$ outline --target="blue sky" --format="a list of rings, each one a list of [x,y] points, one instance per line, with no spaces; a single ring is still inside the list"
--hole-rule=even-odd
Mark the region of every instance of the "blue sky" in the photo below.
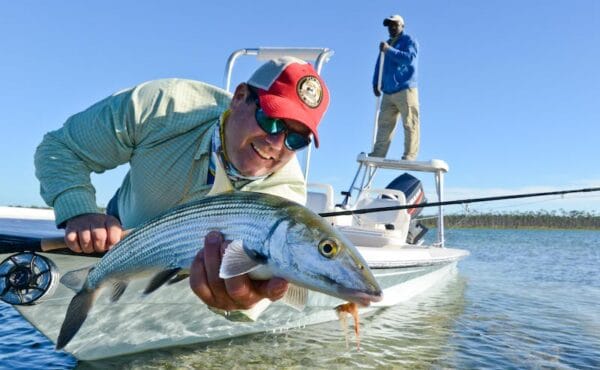
[[[451,167],[446,179],[447,199],[600,186],[600,72],[600,0],[544,1],[520,0],[390,1],[305,1],[301,2],[261,1],[204,2],[200,1],[101,1],[45,1],[3,2],[0,8],[0,77],[1,85],[0,205],[43,205],[34,173],[32,154],[46,131],[58,128],[68,117],[116,91],[152,79],[171,77],[191,78],[222,86],[225,61],[233,50],[261,46],[314,46],[331,48],[336,52],[322,73],[331,90],[331,105],[320,130],[321,148],[314,152],[309,181],[331,183],[337,190],[346,190],[356,170],[356,154],[370,149],[375,102],[370,85],[379,42],[388,36],[381,20],[390,14],[401,14],[406,20],[406,31],[420,43],[421,159],[444,158]],[[481,211],[519,211],[548,209],[600,211],[600,192],[550,201],[546,198],[474,204],[469,207]],[[92,178],[98,190],[98,203],[103,206],[120,183],[125,167]],[[388,156],[401,157],[403,137],[399,131]],[[251,67],[244,66],[233,78],[246,79]],[[429,179],[423,178],[429,192],[432,188]]]

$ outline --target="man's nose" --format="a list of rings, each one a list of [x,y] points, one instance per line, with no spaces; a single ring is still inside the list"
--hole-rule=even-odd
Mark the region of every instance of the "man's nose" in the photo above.
[[[276,149],[280,149],[284,146],[285,136],[285,131],[275,134],[267,134],[265,139],[270,146]]]

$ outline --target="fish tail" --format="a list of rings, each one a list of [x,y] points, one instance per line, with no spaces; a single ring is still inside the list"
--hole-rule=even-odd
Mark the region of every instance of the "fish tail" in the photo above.
[[[77,333],[87,317],[88,313],[93,305],[96,294],[96,290],[85,287],[73,297],[69,305],[57,340],[56,347],[57,350],[65,347]]]

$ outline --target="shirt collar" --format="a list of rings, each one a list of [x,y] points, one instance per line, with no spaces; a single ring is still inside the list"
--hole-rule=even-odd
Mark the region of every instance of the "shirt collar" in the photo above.
[[[229,160],[226,155],[224,135],[225,127],[231,111],[228,108],[221,116],[218,124],[217,124],[213,133],[212,144],[210,170],[214,173],[216,166],[216,161],[220,161],[224,168],[229,179],[233,182],[242,180],[253,181],[266,178],[269,175],[259,176],[246,176],[240,173]]]

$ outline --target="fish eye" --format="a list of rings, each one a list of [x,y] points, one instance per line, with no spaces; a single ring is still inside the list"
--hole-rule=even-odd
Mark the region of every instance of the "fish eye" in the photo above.
[[[332,239],[324,239],[319,243],[318,247],[319,251],[324,257],[328,258],[332,258],[336,255],[337,255],[339,249],[337,241]]]

